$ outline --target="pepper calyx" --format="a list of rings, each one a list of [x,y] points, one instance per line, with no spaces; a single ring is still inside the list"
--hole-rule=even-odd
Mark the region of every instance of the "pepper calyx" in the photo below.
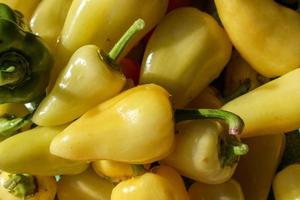
[[[37,190],[37,186],[35,178],[31,175],[27,174],[10,174],[9,177],[9,179],[4,182],[3,187],[6,189],[15,196],[21,198],[25,199],[25,197],[35,194]]]

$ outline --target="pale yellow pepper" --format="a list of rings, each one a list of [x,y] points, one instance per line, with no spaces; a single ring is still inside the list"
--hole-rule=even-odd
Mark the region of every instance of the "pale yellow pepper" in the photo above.
[[[30,21],[30,27],[33,33],[40,36],[47,44],[53,52],[54,51],[58,38],[64,24],[64,22],[71,4],[73,0],[43,0],[38,6],[33,14],[33,15]]]
[[[145,174],[122,182],[117,185],[112,191],[111,200],[156,200],[189,200],[189,198],[182,179],[178,173],[173,169],[169,167],[165,166],[160,166],[153,172],[155,173],[149,172]]]
[[[239,155],[233,153],[231,147],[240,145],[236,139],[233,143],[234,138],[230,138],[229,134],[225,132],[221,124],[216,121],[210,120],[194,120],[192,121],[188,121],[177,123],[175,128],[177,133],[175,137],[175,146],[173,152],[160,162],[176,169],[182,175],[197,181],[209,184],[219,184],[225,182],[230,179],[234,172],[238,162]]]
[[[67,62],[70,56],[79,48],[84,45],[90,44],[94,44],[98,46],[107,53],[127,29],[136,19],[140,18],[144,20],[146,25],[144,30],[140,32],[136,38],[127,46],[122,55],[126,55],[130,49],[158,23],[164,15],[167,9],[168,0],[148,0],[144,1],[136,0],[100,0],[73,0],[60,36],[56,56],[57,54],[57,63],[56,63],[52,73],[52,82],[56,79],[57,75]]]
[[[267,77],[276,77],[284,74],[296,68],[300,67],[300,36],[300,13],[279,4],[274,0],[215,0],[218,13],[223,25],[235,47],[238,51],[257,72]]]
[[[141,165],[135,165],[119,162],[108,160],[100,160],[92,162],[92,167],[96,173],[100,176],[105,178],[112,182],[120,182],[120,181],[128,179],[132,177],[140,174],[140,172],[145,170],[144,166],[145,167],[149,166],[150,165],[145,166]]]
[[[201,183],[196,182],[189,188],[188,192],[190,199],[191,200],[219,200],[223,199],[230,200],[244,200],[245,198],[242,190],[240,185],[236,180],[232,179],[230,179],[230,180],[224,183],[220,184],[212,185]]]
[[[30,19],[34,11],[40,2],[42,0],[0,0],[0,3],[2,3],[6,4],[12,8],[19,11],[24,15],[25,19],[29,22]]]
[[[90,168],[83,173],[76,175],[68,175],[62,176],[62,179],[58,182],[57,195],[59,200],[110,200],[111,193],[114,187],[112,183],[100,177]]]
[[[298,200],[300,197],[300,189],[299,191],[300,185],[300,164],[294,164],[288,166],[279,172],[275,177],[273,183],[273,187],[274,195],[276,200]]]
[[[231,44],[224,30],[218,24],[213,17],[195,8],[189,7],[177,9],[169,13],[156,28],[147,45],[143,60],[140,77],[140,83],[155,83],[167,89],[172,96],[172,101],[175,108],[183,108],[201,92],[206,87],[216,78],[218,77],[230,58],[231,52]]]
[[[167,91],[161,87],[153,84],[147,84],[130,89],[89,110],[77,120],[71,124],[53,139],[50,148],[51,153],[58,156],[70,159],[79,160],[100,160],[104,159],[136,164],[147,164],[161,159],[168,155],[172,148],[174,139],[174,131],[173,112]]]
[[[300,128],[300,106],[299,102],[300,96],[300,84],[299,80],[300,74],[300,69],[296,69],[280,77],[271,81],[239,97],[229,102],[222,107],[222,109],[235,113],[243,119],[245,127],[240,137],[249,137],[257,135],[276,134],[287,132]]]
[[[269,194],[272,183],[276,170],[281,158],[285,144],[285,136],[283,134],[279,134],[275,135],[270,135],[248,138],[243,140],[249,147],[249,153],[241,158],[235,172],[234,177],[240,184],[247,200],[266,200]]]
[[[35,175],[46,176],[50,176],[66,174],[77,174],[82,172],[88,167],[88,163],[84,162],[72,161],[61,158],[51,154],[49,150],[49,146],[53,138],[66,127],[64,125],[59,127],[37,127],[28,131],[22,132],[9,138],[5,140],[0,143],[0,155],[5,155],[1,157],[0,168],[1,169],[11,173],[26,173]]]

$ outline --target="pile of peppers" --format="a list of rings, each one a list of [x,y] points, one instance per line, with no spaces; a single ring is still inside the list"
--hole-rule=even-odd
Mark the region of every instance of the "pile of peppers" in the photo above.
[[[11,200],[224,200],[297,200],[300,196],[300,142],[300,94],[299,90],[300,64],[300,1],[294,0],[81,0],[0,0],[0,200]]]

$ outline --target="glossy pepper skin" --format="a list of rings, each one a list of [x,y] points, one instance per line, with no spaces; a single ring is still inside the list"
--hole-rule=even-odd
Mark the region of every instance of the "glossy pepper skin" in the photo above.
[[[89,44],[93,44],[99,46],[104,52],[108,52],[127,29],[136,19],[140,18],[144,20],[146,25],[144,30],[140,32],[136,38],[132,41],[124,51],[120,58],[127,54],[131,48],[159,22],[166,12],[168,4],[168,0],[147,0],[143,1],[137,0],[117,0],[113,1],[109,0],[73,0],[64,25],[62,30],[57,49],[57,62],[53,71],[51,81],[56,79],[57,75],[67,62],[70,56],[80,47]]]
[[[94,45],[88,45],[80,48],[73,54],[66,68],[62,71],[50,93],[43,100],[36,111],[33,116],[33,121],[37,124],[43,126],[53,126],[67,123],[74,120],[79,117],[85,112],[95,105],[108,99],[119,93],[125,84],[126,78],[118,71],[108,67],[101,56],[99,48]]]
[[[22,13],[27,21],[29,21],[34,11],[40,2],[42,0],[32,0],[28,1],[20,0],[0,0],[0,3],[2,3],[6,4],[10,7],[16,10],[17,10]]]
[[[64,24],[64,22],[71,4],[73,0],[43,0],[38,6],[34,12],[32,17],[30,21],[30,27],[33,33],[41,37],[47,44],[50,49],[54,52],[58,39],[60,33]]]
[[[154,84],[146,84],[129,89],[118,95],[91,109],[70,125],[53,139],[50,148],[52,154],[69,159],[78,160],[99,160],[104,159],[136,164],[147,164],[159,160],[167,155],[171,150],[174,139],[174,133],[173,112],[167,91],[161,87]]]
[[[23,188],[29,190],[28,186],[27,189],[25,185],[29,183],[15,182],[18,185],[14,185],[12,182],[11,185],[12,186],[14,191],[9,191],[5,186],[8,180],[9,180],[13,177],[16,178],[16,175],[7,173],[8,172],[1,171],[0,176],[0,183],[1,181],[0,190],[0,198],[4,200],[24,200],[22,199],[31,200],[54,200],[56,193],[57,186],[55,181],[53,177],[39,176],[35,176],[34,179],[34,188],[32,188],[34,191],[28,195],[24,196],[23,196],[26,191],[18,190],[17,187],[23,187],[19,184],[24,184],[25,188]]]
[[[300,188],[300,165],[298,164],[294,164],[288,166],[282,170],[277,174],[276,175],[273,182],[273,187],[274,195],[276,200],[295,200],[299,199],[300,195],[299,186]]]
[[[238,159],[237,157],[232,160],[228,156],[224,147],[225,141],[223,137],[227,136],[221,124],[216,121],[208,120],[191,120],[193,121],[188,121],[177,123],[175,129],[178,133],[175,137],[175,146],[173,151],[163,160],[161,162],[174,168],[182,175],[197,181],[209,184],[219,184],[225,182],[230,179],[234,172],[237,165]]]
[[[229,36],[232,42],[239,52],[256,71],[265,76],[270,78],[280,76],[294,69],[299,67],[300,63],[299,52],[300,54],[300,38],[298,37],[300,33],[300,14],[293,10],[285,7],[277,3],[273,0],[230,0],[214,0],[223,25]]]
[[[49,75],[53,62],[52,56],[40,38],[29,32],[23,30],[19,25],[20,19],[16,12],[11,9],[4,4],[0,4],[0,38],[1,42],[0,51],[0,64],[1,68],[0,79],[0,103],[22,103],[31,101],[45,92],[45,89],[48,84]]]
[[[154,83],[162,86],[168,90],[172,96],[173,103],[175,108],[182,108],[199,94],[204,88],[208,86],[211,81],[218,77],[227,62],[230,58],[231,52],[231,44],[225,32],[211,16],[195,8],[189,7],[177,9],[169,13],[156,28],[151,37],[147,45],[143,60],[140,77],[140,83]]]
[[[218,200],[222,199],[231,200],[245,200],[244,195],[240,185],[236,180],[232,179],[231,179],[226,182],[221,184],[214,185],[210,185],[196,182],[189,188],[188,192],[190,199],[191,200]]]
[[[0,143],[0,151],[1,155],[9,154],[9,156],[2,156],[0,159],[0,169],[4,170],[11,173],[26,173],[36,175],[46,176],[50,176],[66,174],[77,174],[83,172],[87,168],[88,164],[84,162],[71,161],[52,155],[49,151],[49,147],[50,143],[55,136],[65,128],[65,125],[60,127],[55,127],[51,128],[47,127],[38,127],[18,134],[7,139]]]
[[[229,102],[222,107],[222,109],[232,112],[240,116],[243,120],[245,124],[245,127],[241,137],[249,137],[258,135],[273,134],[277,134],[291,131],[300,128],[300,120],[299,116],[300,106],[297,100],[300,98],[299,83],[300,69],[296,69],[253,90]]]
[[[58,182],[57,195],[60,200],[110,200],[111,193],[114,187],[112,183],[100,177],[90,168],[89,169],[80,174],[76,175],[68,175],[62,176],[62,179]]]
[[[242,140],[249,146],[249,153],[241,158],[235,172],[234,177],[240,184],[244,193],[246,198],[250,200],[266,200],[269,194],[273,179],[280,161],[285,144],[285,139],[283,134],[278,134],[274,135],[269,135],[256,137],[246,138]]]
[[[33,116],[33,121],[37,124],[43,126],[51,126],[60,125],[75,120],[91,108],[104,101],[118,94],[125,85],[126,79],[120,71],[120,66],[116,64],[116,61],[130,40],[145,27],[145,22],[141,19],[139,19],[134,22],[119,40],[108,54],[105,53],[95,45],[87,45],[80,48],[73,54],[67,66],[61,73],[49,95],[43,100]],[[80,80],[80,86],[78,83]]]
[[[187,193],[182,179],[178,173],[173,169],[169,167],[165,166],[160,166],[153,172],[148,172],[144,174],[122,182],[117,185],[112,191],[111,200],[134,200],[138,199],[149,200],[188,200],[189,198]]]

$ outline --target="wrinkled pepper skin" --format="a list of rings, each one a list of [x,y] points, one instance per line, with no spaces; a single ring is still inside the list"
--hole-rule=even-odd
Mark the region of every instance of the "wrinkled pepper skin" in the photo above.
[[[215,185],[211,185],[200,183],[195,183],[189,188],[188,192],[190,199],[191,200],[219,200],[223,199],[230,200],[245,200],[244,195],[240,185],[236,180],[232,179],[230,179],[230,180],[224,183]]]
[[[47,127],[39,127],[20,133],[9,138],[0,143],[0,151],[1,155],[5,155],[9,153],[9,156],[2,156],[0,159],[0,169],[12,173],[26,173],[34,175],[49,176],[59,175],[66,174],[77,174],[82,172],[87,168],[88,164],[84,162],[71,161],[63,159],[59,157],[52,155],[49,151],[49,147],[50,143],[55,136],[65,128],[65,126],[60,127],[55,127],[51,128]]]
[[[300,40],[299,36],[300,32],[300,14],[293,10],[285,7],[277,3],[273,0],[215,0],[217,10],[225,29],[237,50],[256,71],[265,76],[270,78],[280,76],[300,66]]]
[[[237,91],[245,81],[249,80],[248,92],[258,87],[264,83],[268,81],[268,79],[257,73],[243,58],[239,55],[237,51],[233,51],[232,56],[230,61],[227,65],[225,71],[225,82],[224,95],[227,96],[231,95]]]
[[[70,56],[79,48],[84,45],[91,44],[99,46],[104,52],[108,52],[127,29],[136,19],[140,18],[144,20],[146,25],[143,31],[140,32],[134,40],[132,40],[122,54],[126,55],[132,47],[152,29],[159,22],[166,12],[168,4],[168,0],[148,0],[144,1],[136,0],[117,0],[113,1],[109,0],[73,0],[64,25],[62,30],[57,49],[57,62],[52,73],[52,80],[56,78],[58,74],[67,62]]]
[[[291,131],[300,128],[300,105],[298,101],[300,97],[299,83],[300,69],[296,69],[280,77],[271,81],[239,97],[229,102],[222,107],[222,109],[235,113],[243,119],[245,126],[241,137],[249,137],[268,134],[277,134]]]
[[[108,67],[100,56],[100,51],[98,47],[94,45],[87,45],[78,49],[72,56],[66,68],[62,72],[58,78],[52,90],[41,103],[35,113],[32,120],[37,124],[41,126],[54,126],[67,123],[76,119],[86,112],[86,111],[100,103],[114,96],[120,92],[125,84],[126,78],[118,71]]]
[[[173,103],[175,108],[182,108],[193,99],[219,75],[230,58],[231,52],[231,44],[225,32],[211,16],[195,8],[189,7],[177,9],[169,13],[156,28],[151,37],[147,45],[143,60],[140,77],[140,83],[154,83],[162,86],[168,90],[171,94]]]
[[[53,52],[55,48],[58,38],[64,24],[64,22],[71,4],[73,0],[43,0],[38,6],[33,14],[33,15],[30,21],[30,27],[33,33],[40,36],[47,44],[48,46],[52,51]]]
[[[62,179],[58,183],[57,195],[59,200],[110,200],[111,193],[114,187],[112,183],[100,177],[90,168],[83,173],[76,175],[68,175],[62,176]]]
[[[48,85],[49,75],[53,62],[53,58],[49,51],[40,38],[33,34],[22,29],[22,27],[17,24],[17,19],[15,17],[15,12],[3,4],[0,4],[1,17],[0,18],[0,38],[1,42],[0,51],[0,64],[2,72],[1,74],[0,99],[0,103],[23,103],[31,101],[40,96],[44,93],[47,86]],[[10,67],[14,67],[13,71],[7,71]]]
[[[189,200],[189,198],[182,179],[178,173],[173,169],[169,167],[165,166],[160,166],[155,171],[155,173],[149,172],[141,176],[135,177],[126,181],[120,183],[112,190],[111,200],[135,200],[139,199],[148,200]]]
[[[17,10],[22,13],[27,21],[29,21],[34,11],[40,2],[42,0],[30,0],[26,1],[22,0],[0,0],[0,3],[2,3],[6,4],[12,8],[16,10]]]
[[[300,183],[300,165],[298,164],[292,164],[294,165],[290,165],[279,172],[275,177],[273,183],[273,187],[274,195],[276,200],[298,200],[300,196],[300,189],[299,191]]]
[[[248,145],[250,150],[247,155],[243,156],[240,160],[235,172],[234,177],[240,184],[247,200],[266,200],[269,194],[273,179],[276,172],[277,167],[281,159],[282,154],[285,144],[285,139],[283,134],[278,134],[274,135],[270,135],[248,138],[242,140]]]
[[[178,123],[177,123],[175,128],[177,133],[175,137],[175,147],[171,154],[163,160],[161,162],[174,168],[182,175],[197,181],[209,184],[219,184],[225,182],[230,179],[234,172],[237,162],[229,166],[222,166],[220,155],[220,138],[224,130],[219,122],[208,120],[194,120]]]
[[[146,84],[130,89],[91,109],[55,137],[50,146],[50,150],[54,155],[73,160],[110,160],[135,164],[147,164],[161,159],[167,156],[173,146],[174,136],[174,131],[173,112],[167,91],[161,87],[154,84]]]
[[[26,200],[54,200],[56,194],[57,186],[57,185],[54,178],[52,177],[41,176],[37,176],[35,177],[38,191],[33,195],[27,197]],[[1,181],[0,189],[0,199],[7,200],[23,200],[23,198],[14,196],[13,194],[9,193],[7,189],[4,188],[2,184],[8,179],[9,179],[8,173],[2,171],[1,173],[0,171],[0,183]]]

